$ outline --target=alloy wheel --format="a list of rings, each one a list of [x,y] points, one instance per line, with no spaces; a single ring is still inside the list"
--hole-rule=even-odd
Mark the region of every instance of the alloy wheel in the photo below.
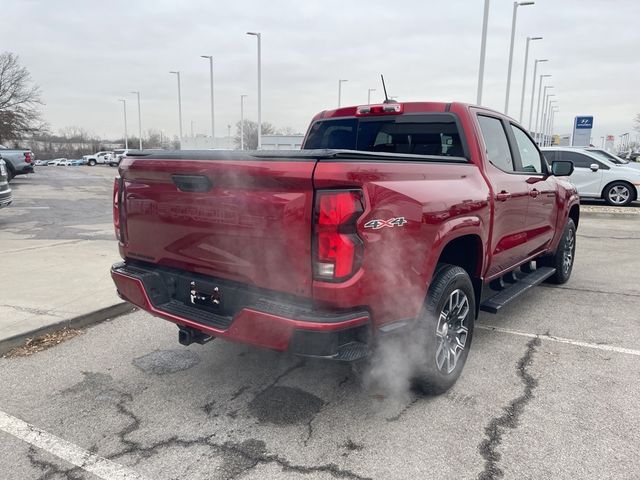
[[[563,255],[563,271],[566,276],[569,272],[572,266],[573,261],[575,252],[575,232],[573,229],[569,229],[565,244],[565,247]]]
[[[629,199],[631,193],[628,187],[623,185],[615,185],[609,190],[608,195],[609,200],[614,204],[618,205],[622,205],[626,203]]]
[[[439,316],[436,330],[437,342],[435,357],[437,367],[442,373],[449,374],[454,371],[463,352],[467,343],[468,331],[468,320],[470,312],[468,296],[460,289],[456,289],[450,294],[448,299],[443,306]]]

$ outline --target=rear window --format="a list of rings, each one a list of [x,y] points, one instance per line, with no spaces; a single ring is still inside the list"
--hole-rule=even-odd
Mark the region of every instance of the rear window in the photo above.
[[[460,133],[452,114],[434,114],[432,115],[407,115],[390,118],[356,118],[316,121],[311,128],[303,149],[340,149],[405,154],[445,156],[464,157],[464,150]]]

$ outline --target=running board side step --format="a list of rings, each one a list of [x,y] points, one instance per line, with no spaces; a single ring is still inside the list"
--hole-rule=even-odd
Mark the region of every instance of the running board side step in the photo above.
[[[557,269],[550,267],[541,267],[519,278],[517,282],[511,285],[485,301],[480,306],[480,310],[496,314],[504,306],[519,297],[526,292],[544,281],[555,273]]]

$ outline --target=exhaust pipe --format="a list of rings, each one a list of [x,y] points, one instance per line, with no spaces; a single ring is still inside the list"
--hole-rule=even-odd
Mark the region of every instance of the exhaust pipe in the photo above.
[[[206,334],[198,330],[188,327],[183,327],[179,327],[178,339],[179,343],[185,346],[189,346],[193,343],[204,344],[214,339],[215,337]]]

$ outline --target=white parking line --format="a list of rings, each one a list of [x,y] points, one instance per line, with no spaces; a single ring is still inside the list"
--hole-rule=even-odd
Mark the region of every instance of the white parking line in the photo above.
[[[481,329],[498,332],[530,338],[540,338],[546,340],[577,346],[612,352],[615,352],[629,355],[640,356],[640,350],[637,350],[601,344],[597,344],[585,342],[544,334],[535,334],[486,325],[479,324],[474,327]]]
[[[143,476],[126,467],[96,455],[76,445],[27,423],[0,410],[0,430],[43,450],[104,480],[144,480]]]

